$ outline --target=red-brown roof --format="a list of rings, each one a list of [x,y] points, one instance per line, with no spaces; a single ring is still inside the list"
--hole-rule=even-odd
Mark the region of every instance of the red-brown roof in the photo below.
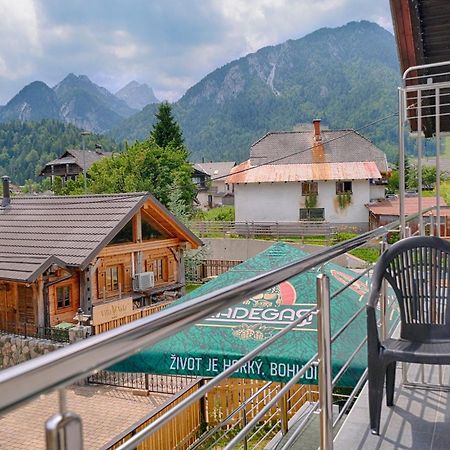
[[[231,173],[226,179],[226,183],[233,184],[241,183],[278,182],[317,181],[332,180],[371,179],[380,179],[381,175],[375,162],[347,162],[325,163],[299,164],[280,164],[274,165],[252,166],[250,160],[248,160],[231,169]]]
[[[391,199],[386,199],[370,204],[366,205],[370,212],[376,215],[399,216],[400,202],[398,198],[393,198]],[[405,197],[405,214],[408,215],[413,214],[418,212],[418,197],[417,196],[413,197]],[[422,197],[422,207],[423,209],[431,207],[436,206],[436,197]],[[448,206],[444,199],[440,198],[440,206]]]

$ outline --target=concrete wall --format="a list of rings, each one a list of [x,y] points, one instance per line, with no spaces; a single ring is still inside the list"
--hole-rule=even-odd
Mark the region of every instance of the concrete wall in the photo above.
[[[10,367],[44,354],[59,348],[64,347],[65,344],[52,342],[47,340],[32,338],[28,338],[12,335],[0,335],[0,369]]]
[[[236,221],[265,221],[294,222],[299,220],[299,209],[305,207],[305,197],[301,195],[301,183],[296,181],[291,183],[260,183],[240,184],[235,186],[235,197]],[[318,183],[317,207],[325,209],[325,220],[331,223],[340,224],[355,225],[367,229],[368,219],[368,211],[365,206],[371,199],[371,187],[368,180],[352,180],[352,187],[353,192],[350,204],[344,208],[340,208],[336,193],[336,181],[324,181]]]
[[[386,185],[370,185],[370,200],[384,199],[385,197],[385,193]]]
[[[240,260],[244,261],[252,257],[265,250],[269,247],[274,244],[274,241],[251,239],[202,238],[206,245],[206,247],[204,259],[235,260]],[[332,262],[351,268],[359,268],[366,267],[367,263],[347,254],[337,258]],[[306,245],[291,243],[287,244],[311,254],[318,251],[323,250],[323,246]]]

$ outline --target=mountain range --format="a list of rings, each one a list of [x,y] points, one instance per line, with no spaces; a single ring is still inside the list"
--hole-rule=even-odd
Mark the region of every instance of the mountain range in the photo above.
[[[153,89],[146,84],[141,84],[135,81],[132,81],[115,93],[115,96],[124,101],[132,108],[139,110],[143,109],[147,105],[153,103],[159,103],[159,101],[154,94]]]
[[[323,124],[331,129],[352,128],[357,129],[397,111],[397,87],[400,81],[400,73],[393,34],[374,23],[363,21],[353,22],[338,28],[322,28],[300,39],[287,41],[279,45],[267,47],[225,65],[213,71],[187,91],[173,106],[174,115],[181,125],[193,161],[206,160],[242,160],[247,159],[250,145],[269,131],[291,130],[300,124],[311,124],[312,118],[321,118]],[[115,139],[141,140],[147,136],[154,120],[156,105],[149,105],[138,113],[126,119],[110,132]],[[373,126],[360,131],[372,140],[392,157],[397,140],[396,118],[392,117]]]
[[[51,88],[42,81],[36,81],[26,86],[5,105],[0,110],[0,122],[8,122],[13,120],[28,121],[38,121],[42,119],[53,119],[72,124],[80,128],[94,132],[104,133],[120,123],[124,119],[139,111],[144,106],[153,101],[158,101],[154,95],[152,89],[145,84],[140,84],[134,81],[120,90],[114,95],[106,89],[94,83],[85,75],[75,75],[71,73],[55,86]]]
[[[266,47],[229,63],[213,71],[189,89],[173,106],[174,115],[180,124],[193,161],[206,160],[242,160],[247,159],[250,145],[267,132],[289,130],[318,118],[331,129],[353,128],[358,129],[393,158],[397,137],[395,116],[379,122],[372,126],[365,126],[397,110],[396,91],[401,79],[393,34],[374,23],[363,21],[349,23],[339,28],[322,28],[299,39],[290,40],[278,45]],[[91,82],[86,76],[70,74],[52,89],[42,82],[34,82],[24,88],[0,110],[0,123],[16,119],[24,121],[46,118],[61,120],[92,131],[107,133],[117,141],[145,139],[151,130],[157,108],[156,99],[150,87],[133,82],[114,94]],[[138,111],[147,102],[151,103]]]

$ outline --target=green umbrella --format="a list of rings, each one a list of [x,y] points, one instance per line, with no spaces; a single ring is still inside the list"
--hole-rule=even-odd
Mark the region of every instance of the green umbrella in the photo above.
[[[296,276],[262,293],[224,310],[204,320],[113,366],[110,370],[126,372],[140,372],[156,374],[188,375],[210,377],[216,375],[289,324],[316,303],[316,277],[320,270],[316,269]],[[317,352],[317,319],[314,314],[263,351],[259,356],[245,364],[235,373],[235,377],[287,382]],[[276,243],[265,251],[237,266],[176,301],[175,305],[281,266],[296,259],[304,258],[308,254],[284,243]],[[331,325],[332,335],[337,332],[352,315],[367,302],[368,279],[363,277],[331,302]],[[362,313],[336,341],[332,346],[333,374],[337,373],[366,335],[366,313]],[[358,274],[337,264],[327,263],[322,269],[330,278],[331,293],[335,292]],[[354,386],[366,367],[366,352],[365,347],[354,359],[339,384],[343,386]],[[317,384],[317,367],[313,366],[306,372],[300,383]]]

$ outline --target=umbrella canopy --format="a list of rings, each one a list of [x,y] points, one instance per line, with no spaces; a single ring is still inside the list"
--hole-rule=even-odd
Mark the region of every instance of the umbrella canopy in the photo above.
[[[148,349],[130,357],[109,369],[118,371],[203,376],[208,377],[215,376],[315,305],[316,301],[316,277],[320,270],[311,270],[205,319],[193,326],[170,337]],[[248,362],[235,373],[235,377],[287,382],[317,351],[317,318],[313,315],[301,323],[254,359]],[[174,303],[178,304],[215,290],[252,277],[262,272],[279,267],[289,262],[304,257],[308,254],[284,243],[276,243],[265,251],[212,280]],[[368,279],[364,277],[333,299],[331,309],[331,322],[332,334],[336,333],[365,302],[368,291]],[[337,373],[366,335],[366,320],[363,312],[332,345],[333,373]],[[358,274],[334,263],[327,263],[322,269],[330,278],[331,293],[336,291]],[[356,356],[340,382],[341,386],[353,386],[367,366],[365,349]],[[314,366],[306,372],[300,383],[317,384],[317,367]]]

